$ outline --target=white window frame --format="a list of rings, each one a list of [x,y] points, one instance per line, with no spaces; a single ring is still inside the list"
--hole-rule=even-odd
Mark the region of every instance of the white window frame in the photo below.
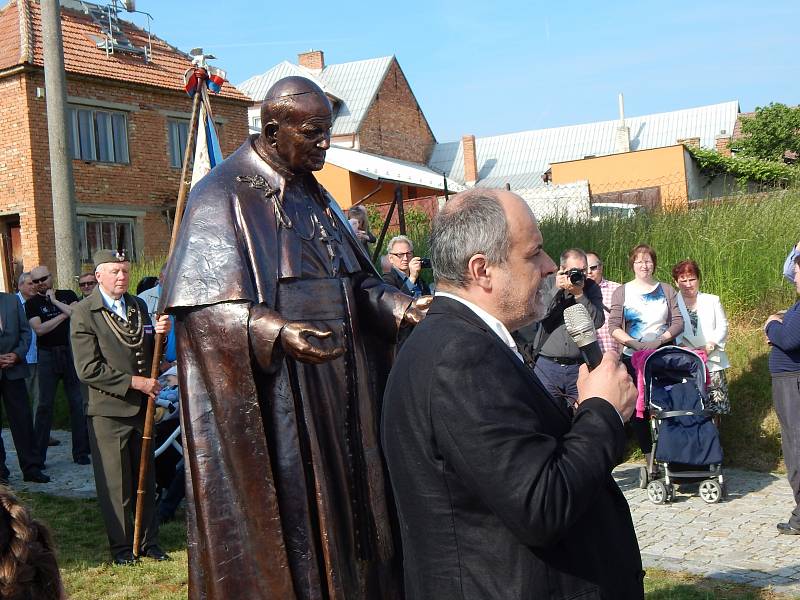
[[[82,105],[68,105],[69,121],[70,143],[73,159],[85,161],[121,164],[130,164],[130,159],[128,137],[128,117],[126,112]]]

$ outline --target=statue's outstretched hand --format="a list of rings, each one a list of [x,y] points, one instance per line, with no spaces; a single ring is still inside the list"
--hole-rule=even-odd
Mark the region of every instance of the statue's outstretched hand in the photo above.
[[[333,335],[333,331],[323,331],[315,328],[307,323],[299,322],[289,322],[281,329],[280,338],[281,345],[286,354],[301,362],[316,364],[320,364],[337,358],[343,354],[345,350],[343,346],[338,346],[328,349],[324,349],[312,343],[309,338],[326,339]]]
[[[428,309],[433,299],[432,295],[426,295],[415,299],[404,314],[403,319],[404,324],[409,325],[417,325],[425,318]]]

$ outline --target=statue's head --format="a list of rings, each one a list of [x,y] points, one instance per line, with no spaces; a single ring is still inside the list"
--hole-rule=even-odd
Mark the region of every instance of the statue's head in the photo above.
[[[332,124],[331,104],[321,88],[310,80],[299,76],[282,78],[270,88],[261,106],[262,129],[260,143],[266,152],[281,165],[293,173],[297,173],[320,170],[324,166],[326,152],[330,145],[330,132]]]

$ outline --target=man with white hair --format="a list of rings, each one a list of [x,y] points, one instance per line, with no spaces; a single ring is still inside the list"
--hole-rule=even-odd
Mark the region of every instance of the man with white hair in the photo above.
[[[390,271],[382,276],[384,281],[410,296],[416,298],[430,294],[430,290],[426,283],[419,278],[422,267],[422,258],[413,255],[413,242],[404,235],[399,235],[390,239],[387,245],[387,257],[392,267]]]
[[[130,263],[124,255],[101,249],[94,256],[98,287],[88,298],[74,307],[70,327],[75,366],[81,380],[89,386],[88,412],[90,441],[97,493],[114,563],[122,565],[133,564],[133,520],[147,398],[158,393],[160,386],[149,374],[153,352],[154,332],[165,334],[170,330],[169,316],[160,317],[154,329],[144,301],[127,293],[130,280]],[[151,453],[145,493],[138,501],[144,502],[143,516],[142,555],[160,561],[169,558],[158,544],[158,527],[155,518],[154,502],[155,498],[154,458]]]

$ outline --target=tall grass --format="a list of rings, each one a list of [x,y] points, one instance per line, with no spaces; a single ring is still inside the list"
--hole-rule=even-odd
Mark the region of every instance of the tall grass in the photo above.
[[[754,311],[760,317],[767,310],[784,307],[793,301],[793,291],[782,278],[781,267],[789,248],[800,237],[800,189],[773,194],[756,201],[733,199],[681,212],[644,214],[625,220],[608,218],[597,221],[572,222],[564,218],[544,219],[540,224],[546,249],[555,259],[564,249],[575,246],[599,252],[605,264],[605,274],[608,279],[623,282],[633,278],[627,263],[628,252],[638,243],[648,243],[658,255],[657,280],[672,283],[671,267],[682,259],[693,258],[702,269],[702,290],[719,295],[728,315],[741,316]]]

